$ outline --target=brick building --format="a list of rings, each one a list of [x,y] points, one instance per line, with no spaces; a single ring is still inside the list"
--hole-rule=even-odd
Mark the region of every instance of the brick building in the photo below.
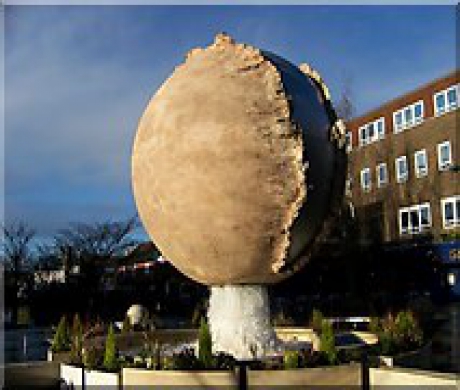
[[[363,243],[376,242],[396,242],[426,237],[438,242],[447,237],[458,237],[460,222],[459,143],[457,137],[460,111],[459,82],[460,71],[458,70],[448,75],[433,81],[415,90],[386,103],[360,117],[352,119],[348,124],[347,138],[349,154],[349,182],[354,210],[360,229],[359,233]]]

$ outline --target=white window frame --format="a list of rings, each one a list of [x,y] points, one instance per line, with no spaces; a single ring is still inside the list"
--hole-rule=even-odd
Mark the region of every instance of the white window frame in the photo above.
[[[451,167],[452,163],[452,149],[450,141],[447,140],[437,145],[437,153],[438,167],[439,171],[443,171],[447,170]],[[448,146],[449,153],[449,157],[448,161],[442,161],[441,158],[442,156],[441,151],[444,146]]]
[[[360,146],[364,146],[378,141],[385,138],[385,120],[383,116],[373,121],[368,122],[361,126],[358,131],[359,143]],[[369,136],[368,129],[372,125],[374,132],[372,137]],[[382,132],[377,131],[380,123]]]
[[[346,150],[347,152],[351,152],[353,147],[353,142],[352,144],[353,138],[353,133],[351,131],[347,131],[346,134]]]
[[[441,199],[441,207],[443,226],[444,229],[450,229],[455,228],[460,226],[460,219],[457,219],[458,212],[457,207],[459,207],[460,209],[460,203],[456,203],[460,201],[460,195],[456,195],[454,196],[448,197]],[[452,203],[453,217],[452,223],[447,221],[446,222],[446,218],[445,207],[447,203]]]
[[[419,150],[414,153],[414,160],[415,174],[417,178],[421,178],[427,176],[428,174],[428,158],[427,154],[426,149],[421,149],[423,150]],[[420,155],[424,156],[425,166],[424,170],[421,169],[418,165],[418,161],[417,157]]]
[[[425,203],[414,205],[407,207],[400,208],[398,214],[398,222],[400,235],[415,234],[419,234],[431,228],[432,224],[432,219],[430,203],[426,201]],[[427,217],[428,215],[428,220],[426,224],[422,224],[421,216],[421,212],[424,207],[428,209]],[[417,213],[418,219],[418,226],[412,226],[411,215],[413,212]],[[402,215],[407,212],[407,228],[403,227],[402,222]]]
[[[376,170],[377,182],[377,186],[380,188],[384,186],[388,183],[389,179],[388,176],[388,171],[387,164],[385,163],[381,163],[377,165]],[[385,174],[385,180],[382,180],[382,178],[380,174],[381,173],[381,169],[379,168],[384,168]]]
[[[401,156],[395,159],[395,165],[396,179],[397,183],[403,183],[407,181],[408,180],[409,172],[409,168],[407,158],[407,156],[403,155],[405,156]],[[405,161],[406,173],[405,175],[401,175],[401,173],[399,169],[399,161]]]
[[[401,132],[407,129],[415,126],[423,122],[425,113],[424,104],[424,100],[419,100],[411,104],[401,108],[393,113],[393,132],[396,134]],[[421,106],[421,118],[415,118],[415,107],[420,104]],[[412,120],[408,122],[405,119],[405,114],[406,110],[409,110],[411,114]],[[401,114],[402,122],[400,127],[397,126],[396,121],[397,114]]]
[[[460,104],[459,99],[460,101],[459,92],[460,94],[460,89],[459,84],[455,84],[443,90],[439,91],[433,95],[433,103],[435,116],[439,116],[451,111],[456,110],[459,106]],[[448,102],[448,94],[451,90],[455,90],[456,92],[457,99],[456,103],[449,105]],[[444,110],[439,110],[437,106],[437,97],[442,95],[444,97],[445,105],[445,106]]]
[[[372,183],[371,172],[370,168],[363,168],[360,173],[360,177],[361,185],[362,190],[366,192],[370,191],[372,187]],[[369,178],[369,182],[367,184],[365,181],[365,176],[367,172]]]

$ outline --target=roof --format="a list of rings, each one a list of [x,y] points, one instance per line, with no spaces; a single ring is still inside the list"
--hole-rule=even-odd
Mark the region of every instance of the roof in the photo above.
[[[367,121],[372,120],[371,118],[380,116],[380,113],[389,109],[393,109],[396,107],[402,107],[408,104],[407,101],[421,94],[426,90],[435,89],[440,86],[449,82],[455,81],[458,83],[460,79],[460,68],[459,68],[443,76],[424,84],[414,89],[396,97],[365,113],[359,116],[352,118],[347,124],[351,127],[365,123]]]

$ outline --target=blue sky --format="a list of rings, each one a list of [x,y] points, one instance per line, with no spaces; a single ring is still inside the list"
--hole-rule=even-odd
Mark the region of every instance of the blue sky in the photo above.
[[[136,213],[130,185],[130,153],[138,120],[151,96],[192,47],[209,45],[217,32],[226,31],[236,39],[275,52],[296,64],[307,62],[320,71],[332,91],[333,98],[338,97],[346,79],[351,79],[355,104],[359,114],[435,78],[442,76],[455,68],[455,6],[438,6],[55,6],[6,6],[5,19],[5,218],[7,222],[23,220],[35,227],[41,236],[48,236],[71,221],[89,221],[126,218]]]

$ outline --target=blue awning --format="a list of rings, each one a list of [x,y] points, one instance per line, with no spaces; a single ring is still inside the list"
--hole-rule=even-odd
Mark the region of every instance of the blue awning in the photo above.
[[[460,239],[455,241],[442,243],[432,245],[432,249],[434,253],[442,263],[452,265],[456,265],[460,266]]]

